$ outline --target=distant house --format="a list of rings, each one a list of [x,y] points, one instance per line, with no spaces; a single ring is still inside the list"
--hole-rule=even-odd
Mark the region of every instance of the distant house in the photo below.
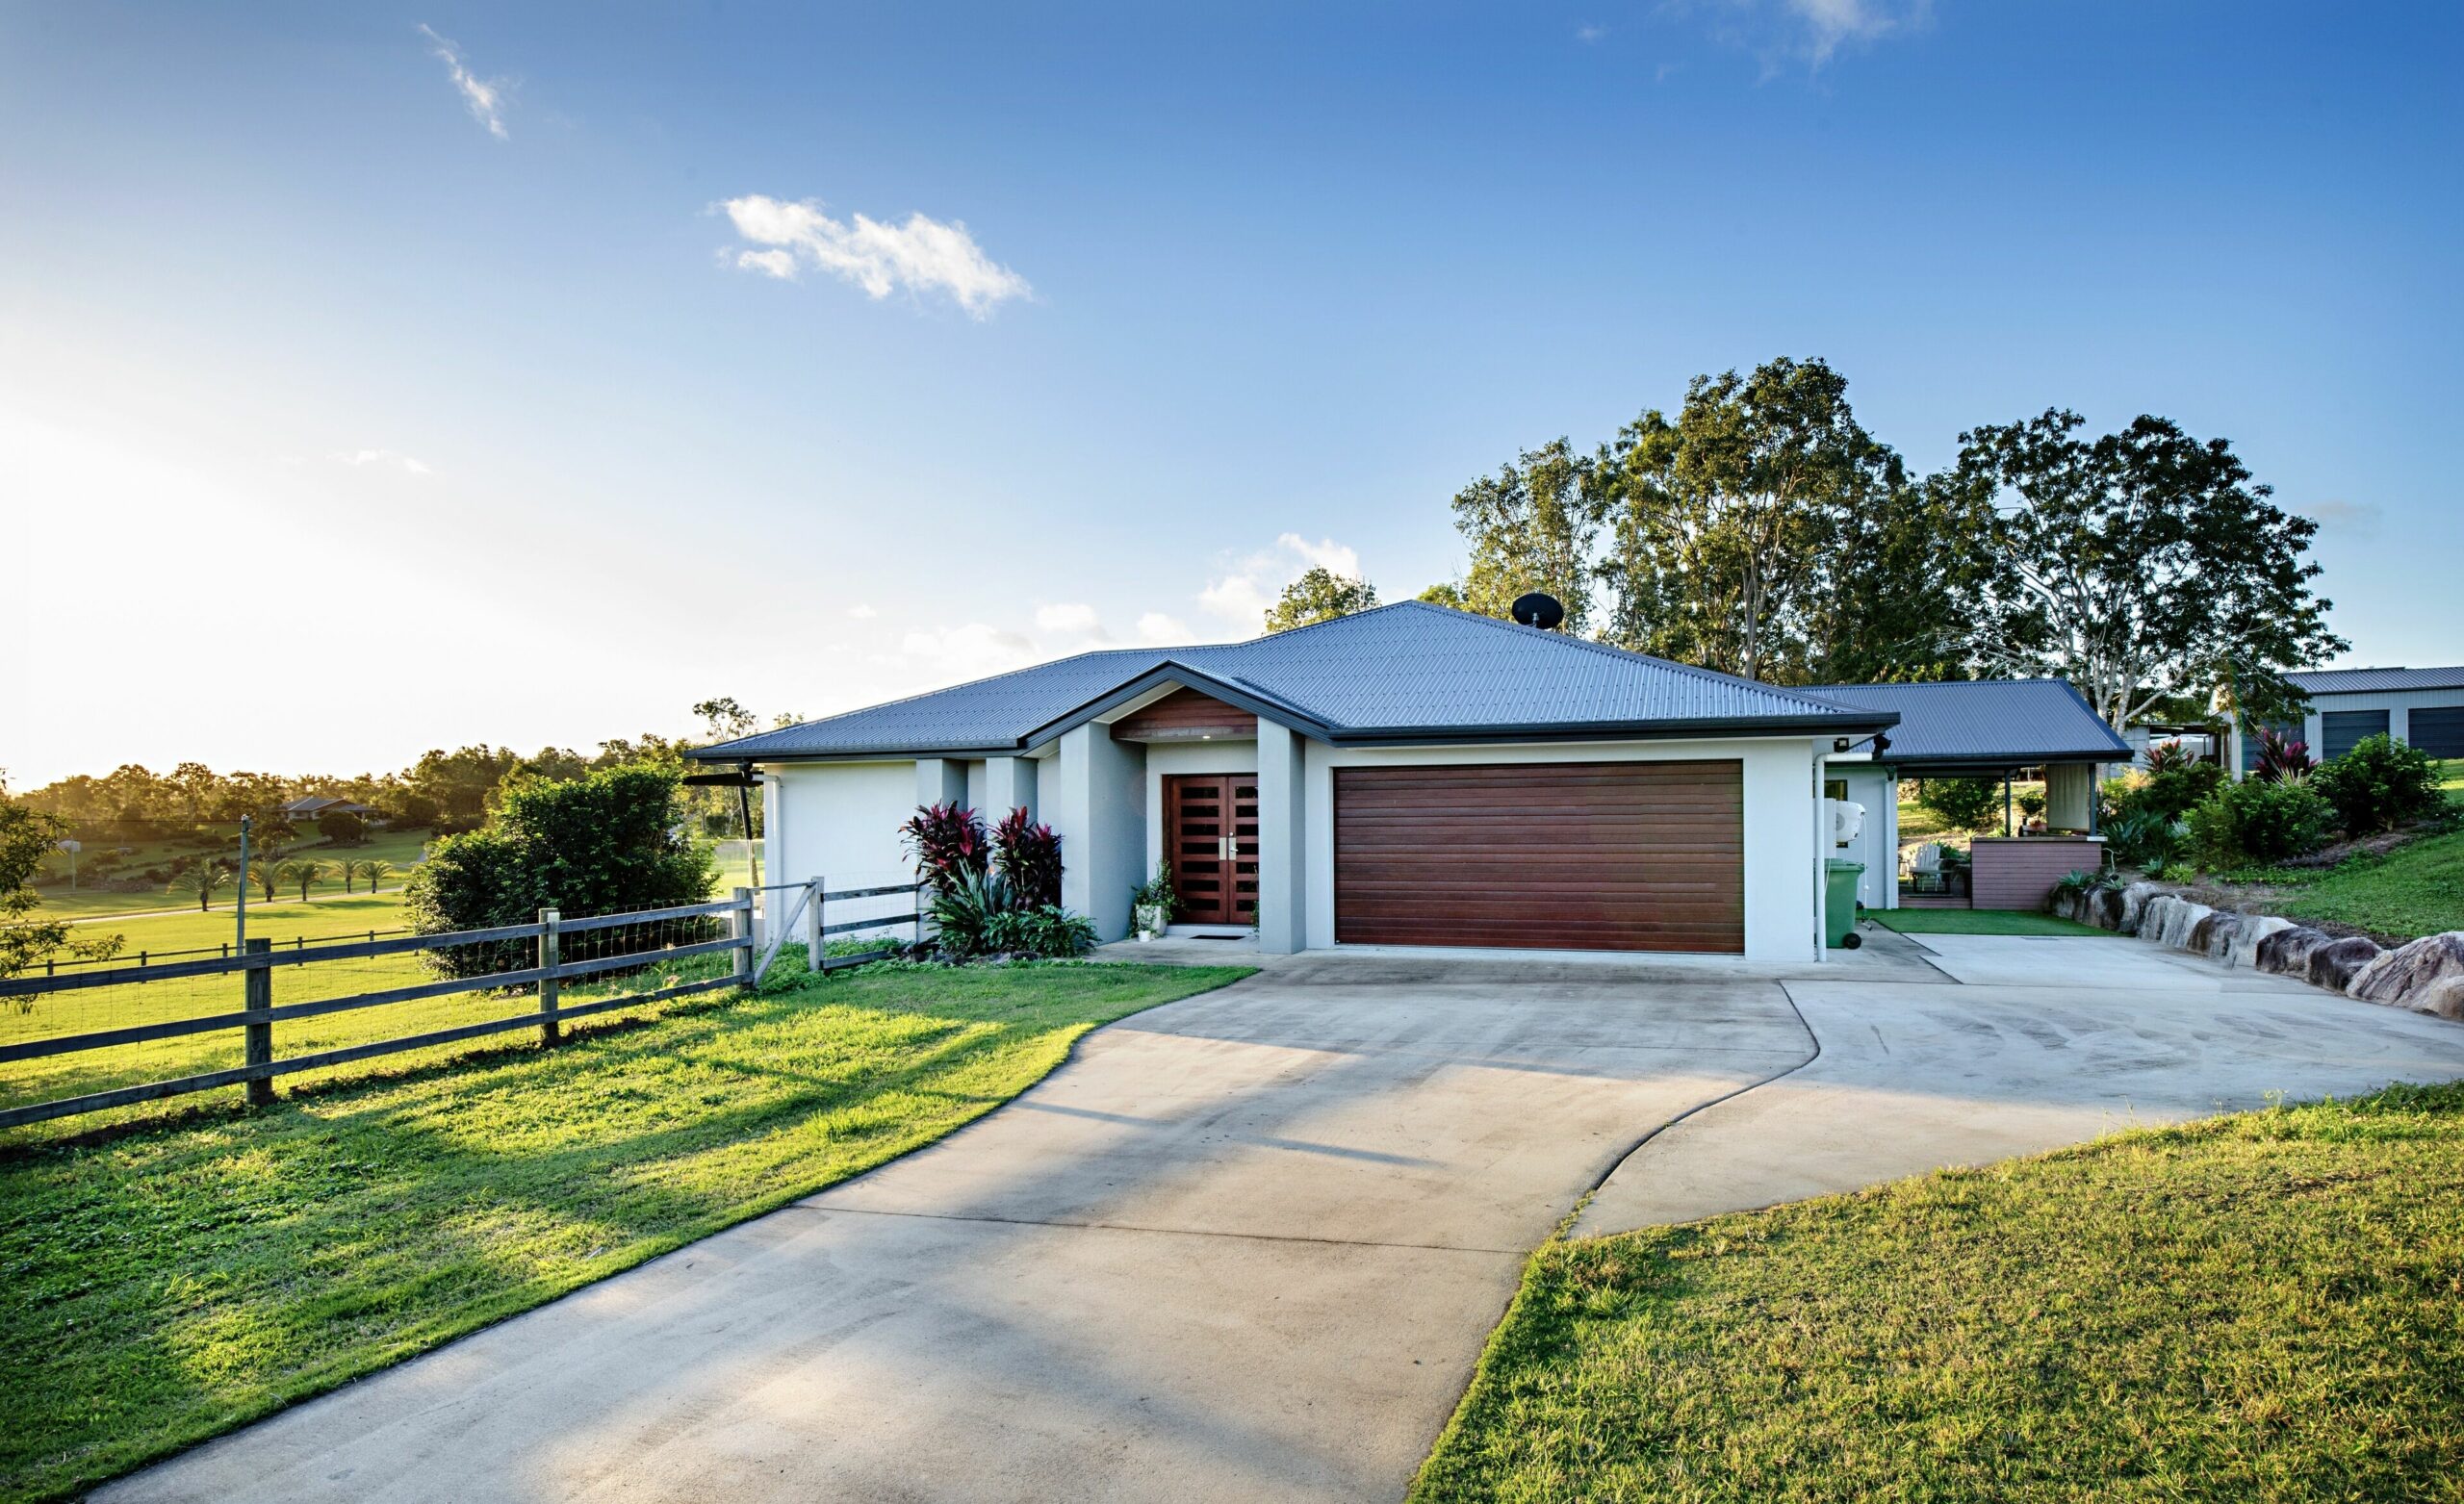
[[[2433,668],[2374,668],[2297,672],[2285,676],[2310,698],[2309,711],[2299,723],[2282,722],[2268,728],[2305,742],[2312,756],[2322,760],[2341,755],[2367,736],[2383,733],[2442,758],[2464,757],[2464,665]],[[2255,728],[2233,728],[2230,765],[2246,775],[2255,767],[2260,744]]]
[[[376,813],[372,806],[336,797],[322,796],[305,796],[289,802],[278,807],[278,814],[294,825],[309,823],[330,814],[350,814],[366,817]]]

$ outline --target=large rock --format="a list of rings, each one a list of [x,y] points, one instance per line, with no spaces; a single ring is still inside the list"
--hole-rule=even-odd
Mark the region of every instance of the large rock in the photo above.
[[[2259,948],[2269,936],[2294,927],[2291,921],[2273,915],[2242,915],[2230,950],[2224,957],[2228,965],[2244,968],[2256,968]]]
[[[2355,977],[2382,954],[2380,946],[2366,937],[2352,936],[2335,939],[2311,951],[2307,962],[2307,980],[2316,985],[2339,992],[2346,991]]]
[[[2413,997],[2407,1005],[2416,1010],[2453,1020],[2464,1021],[2464,977],[2450,976],[2440,979]]]
[[[2432,1010],[2422,1006],[2444,981],[2464,980],[2464,930],[2424,937],[2378,955],[2352,978],[2347,989],[2350,996],[2365,1001]]]
[[[2157,898],[2169,896],[2165,889],[2147,881],[2137,881],[2126,886],[2120,896],[2120,908],[2115,928],[2119,933],[2134,934],[2139,932],[2146,905]]]
[[[2311,954],[2332,942],[2332,937],[2318,930],[2306,926],[2291,925],[2262,938],[2254,951],[2257,968],[2270,973],[2307,979]]]
[[[2210,906],[2170,894],[2160,893],[2146,901],[2139,918],[2139,936],[2172,949],[2188,950],[2193,948],[2193,937],[2200,924],[2215,912]]]
[[[2113,887],[2094,889],[2088,895],[2085,910],[2084,921],[2111,930],[2121,930],[2124,906],[2123,889]]]
[[[2228,960],[2234,940],[2239,931],[2241,915],[2228,910],[2212,909],[2193,926],[2188,940],[2187,948],[2200,955],[2220,960]]]

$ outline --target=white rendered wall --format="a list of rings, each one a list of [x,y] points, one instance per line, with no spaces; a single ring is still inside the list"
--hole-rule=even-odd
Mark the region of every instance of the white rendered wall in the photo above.
[[[995,757],[980,763],[982,790],[980,808],[989,823],[996,823],[1016,808],[1026,808],[1031,819],[1040,819],[1037,785],[1039,762],[1025,757]]]
[[[1255,749],[1259,764],[1259,838],[1258,945],[1269,954],[1291,954],[1305,947],[1307,927],[1306,740],[1278,726],[1261,719]]]
[[[1058,755],[1038,775],[1042,817],[1063,839],[1063,905],[1091,919],[1104,940],[1121,939],[1129,930],[1131,892],[1144,878],[1146,778],[1142,750],[1135,743],[1114,743],[1106,726],[1091,724],[1076,727],[1061,736]]]
[[[1809,738],[1490,746],[1410,749],[1336,748],[1313,741],[1306,745],[1306,856],[1303,881],[1309,949],[1334,946],[1333,769],[1339,766],[1413,766],[1675,760],[1732,760],[1741,763],[1745,897],[1745,955],[1748,959],[1792,962],[1820,958],[1817,872],[1824,854],[1816,846],[1815,818],[1819,813],[1814,745]]]
[[[779,884],[821,878],[831,891],[912,882],[913,867],[900,847],[899,828],[916,806],[917,772],[913,762],[783,764],[765,769],[765,880]],[[828,919],[834,922],[912,911],[913,900],[893,896],[831,904]]]

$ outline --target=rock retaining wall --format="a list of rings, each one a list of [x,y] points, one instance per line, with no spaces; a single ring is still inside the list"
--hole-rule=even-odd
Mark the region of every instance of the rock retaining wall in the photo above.
[[[2050,907],[2058,916],[2207,956],[2230,965],[2293,977],[2360,1000],[2464,1021],[2464,931],[2447,931],[2389,950],[2365,937],[2340,937],[2274,916],[2242,914],[2193,902],[2156,884],[2143,881],[2123,888],[2054,893]]]

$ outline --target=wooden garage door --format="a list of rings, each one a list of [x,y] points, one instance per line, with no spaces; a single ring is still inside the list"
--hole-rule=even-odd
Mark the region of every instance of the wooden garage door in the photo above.
[[[1335,938],[1343,943],[1737,953],[1743,952],[1742,765],[1732,760],[1335,769]]]

